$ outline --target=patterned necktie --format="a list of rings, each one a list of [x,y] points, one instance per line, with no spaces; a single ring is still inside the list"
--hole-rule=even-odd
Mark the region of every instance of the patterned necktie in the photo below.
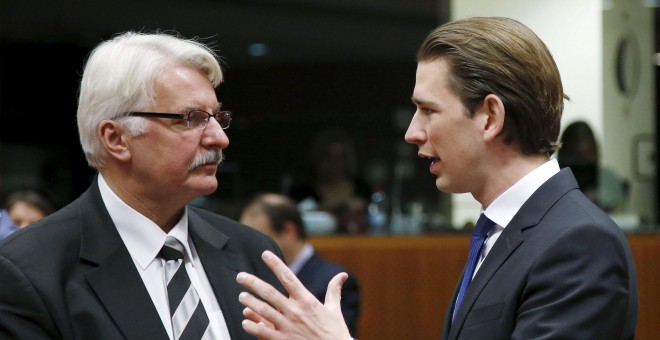
[[[174,237],[168,236],[165,243],[158,256],[166,261],[165,266],[165,275],[166,279],[170,312],[174,339],[202,339],[205,333],[210,333],[209,326],[209,320],[204,307],[195,289],[192,285],[184,264],[183,258],[184,246]]]
[[[489,219],[482,212],[477,222],[472,236],[469,250],[469,254],[460,288],[454,308],[452,319],[453,320],[458,310],[464,296],[470,283],[480,256],[482,248],[488,232],[495,224],[494,222]]]

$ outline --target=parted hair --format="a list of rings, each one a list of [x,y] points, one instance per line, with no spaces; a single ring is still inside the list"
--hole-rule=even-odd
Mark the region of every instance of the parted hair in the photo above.
[[[215,88],[221,83],[223,75],[215,52],[208,46],[197,40],[183,38],[170,34],[159,32],[154,33],[126,32],[99,44],[91,53],[85,64],[80,86],[77,119],[81,145],[88,163],[92,167],[99,169],[103,166],[106,154],[98,135],[98,127],[103,120],[112,119],[122,122],[131,134],[136,135],[145,132],[146,126],[143,118],[125,116],[126,112],[148,109],[153,102],[153,86],[162,69],[174,65],[184,65],[193,67],[205,73]]]
[[[444,24],[429,33],[419,49],[417,57],[417,62],[445,61],[449,68],[449,86],[461,99],[467,115],[471,117],[476,107],[481,104],[486,96],[490,94],[496,95],[502,100],[505,110],[505,118],[503,132],[507,143],[517,145],[524,154],[551,154],[559,148],[558,139],[560,131],[560,123],[564,102],[568,97],[564,94],[559,71],[549,50],[537,35],[527,27],[516,20],[500,17],[473,17]]]

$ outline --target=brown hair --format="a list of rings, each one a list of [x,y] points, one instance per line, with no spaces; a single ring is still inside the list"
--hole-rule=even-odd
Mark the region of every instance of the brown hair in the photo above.
[[[29,190],[21,190],[12,193],[8,197],[5,204],[6,210],[10,210],[17,203],[22,202],[36,208],[42,212],[44,216],[49,215],[54,212],[54,209],[48,200],[42,195],[35,191]]]
[[[286,222],[292,222],[296,227],[298,234],[301,239],[306,239],[306,233],[305,226],[300,213],[294,201],[287,197],[279,194],[271,193],[262,193],[256,195],[247,206],[258,205],[262,209],[269,219],[275,232],[279,234],[283,231]]]
[[[558,149],[558,140],[564,98],[569,99],[564,94],[559,72],[550,52],[542,41],[527,27],[513,19],[497,17],[474,17],[444,24],[431,32],[426,38],[418,50],[417,62],[428,62],[440,59],[446,62],[450,71],[449,86],[461,99],[469,117],[488,94],[495,94],[502,100],[506,113],[503,131],[507,143],[517,144],[524,154],[551,154]]]

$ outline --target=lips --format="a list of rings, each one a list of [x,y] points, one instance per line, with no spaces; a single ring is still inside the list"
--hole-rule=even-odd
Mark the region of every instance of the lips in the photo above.
[[[440,159],[439,157],[435,157],[419,153],[419,157],[421,158],[430,161],[429,171],[434,174],[437,174],[439,165]]]
[[[441,158],[430,156],[431,155],[427,155],[420,153],[418,155],[420,158],[428,160],[433,164],[439,161],[440,159]]]

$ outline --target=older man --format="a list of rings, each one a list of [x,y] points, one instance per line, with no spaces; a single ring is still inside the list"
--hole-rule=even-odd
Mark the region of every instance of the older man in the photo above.
[[[0,246],[0,338],[35,339],[252,339],[241,327],[242,309],[236,298],[241,288],[234,279],[238,271],[248,271],[276,285],[278,281],[258,259],[263,250],[279,251],[275,243],[260,233],[221,216],[186,205],[196,198],[213,192],[217,189],[216,169],[229,142],[224,130],[229,127],[231,115],[222,108],[213,89],[222,81],[222,71],[214,53],[201,43],[164,34],[146,34],[129,32],[102,43],[91,53],[82,77],[77,118],[81,143],[89,164],[100,172],[89,189],[76,201],[37,223],[12,234]]]

